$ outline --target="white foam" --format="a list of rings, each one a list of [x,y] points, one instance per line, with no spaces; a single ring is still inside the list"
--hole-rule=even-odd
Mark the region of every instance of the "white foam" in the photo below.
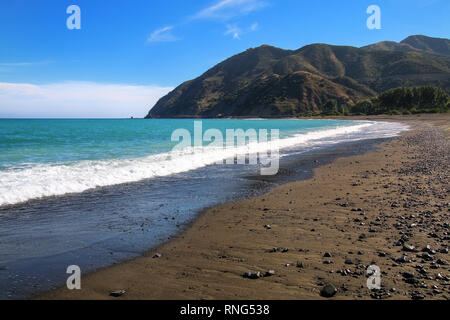
[[[35,164],[19,169],[9,169],[0,171],[0,206],[19,203],[34,199],[50,196],[56,196],[71,193],[78,193],[94,188],[138,181],[151,178],[171,175],[196,169],[219,162],[237,154],[263,152],[271,149],[271,143],[252,143],[252,144],[234,149],[203,148],[203,152],[193,152],[192,148],[188,148],[175,157],[171,157],[169,153],[148,156],[140,158],[122,160],[81,161],[72,163]],[[392,137],[407,129],[406,126],[397,123],[377,122],[360,122],[354,125],[320,129],[278,140],[278,144],[281,150],[286,148],[302,146],[307,148],[329,143],[374,138]]]

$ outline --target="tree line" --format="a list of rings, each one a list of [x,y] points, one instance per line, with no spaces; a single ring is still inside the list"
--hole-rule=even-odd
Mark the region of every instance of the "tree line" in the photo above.
[[[360,101],[353,105],[348,105],[344,103],[340,103],[336,100],[329,100],[321,109],[320,115],[355,115],[404,114],[429,113],[442,113],[449,112],[450,108],[450,98],[446,91],[441,88],[433,86],[423,86],[421,87],[402,87],[388,90],[376,97]]]

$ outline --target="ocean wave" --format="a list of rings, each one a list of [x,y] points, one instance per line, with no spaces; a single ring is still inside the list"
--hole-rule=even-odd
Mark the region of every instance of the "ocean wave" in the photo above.
[[[33,199],[81,192],[100,187],[123,184],[158,177],[166,176],[189,171],[214,164],[239,154],[257,153],[266,152],[275,146],[271,142],[266,143],[251,143],[245,146],[227,149],[208,147],[203,148],[201,152],[197,152],[192,148],[185,149],[175,155],[170,153],[165,153],[132,159],[85,161],[29,165],[25,168],[16,169],[12,168],[0,171],[0,206],[21,203]],[[405,125],[385,122],[359,122],[354,125],[320,129],[295,135],[276,141],[280,150],[296,147],[308,148],[323,144],[364,139],[392,137],[407,129]]]

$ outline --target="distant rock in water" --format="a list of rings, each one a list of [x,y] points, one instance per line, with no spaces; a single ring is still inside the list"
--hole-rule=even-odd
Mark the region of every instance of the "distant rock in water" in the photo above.
[[[218,64],[196,79],[185,82],[158,101],[148,114],[146,118],[220,117],[284,117],[332,112],[339,107],[344,114],[345,108],[367,98],[371,98],[389,89],[405,86],[416,86],[435,85],[450,93],[450,40],[433,38],[422,36],[411,36],[399,43],[393,42],[383,42],[361,48],[320,44],[312,44],[297,50],[286,50],[266,45],[249,49]]]

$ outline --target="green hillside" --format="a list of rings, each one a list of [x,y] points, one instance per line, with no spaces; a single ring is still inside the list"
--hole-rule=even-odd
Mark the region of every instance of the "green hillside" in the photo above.
[[[447,39],[437,39],[421,36],[412,36],[398,44],[394,42],[385,42],[361,48],[320,44],[312,44],[296,50],[286,50],[266,45],[249,49],[218,64],[196,79],[185,82],[161,99],[149,113],[147,118],[208,117],[247,117],[262,116],[267,117],[311,115],[325,112],[330,106],[329,101],[334,101],[338,107],[355,105],[358,101],[370,99],[390,89],[399,87],[436,86],[450,93],[450,58]]]

